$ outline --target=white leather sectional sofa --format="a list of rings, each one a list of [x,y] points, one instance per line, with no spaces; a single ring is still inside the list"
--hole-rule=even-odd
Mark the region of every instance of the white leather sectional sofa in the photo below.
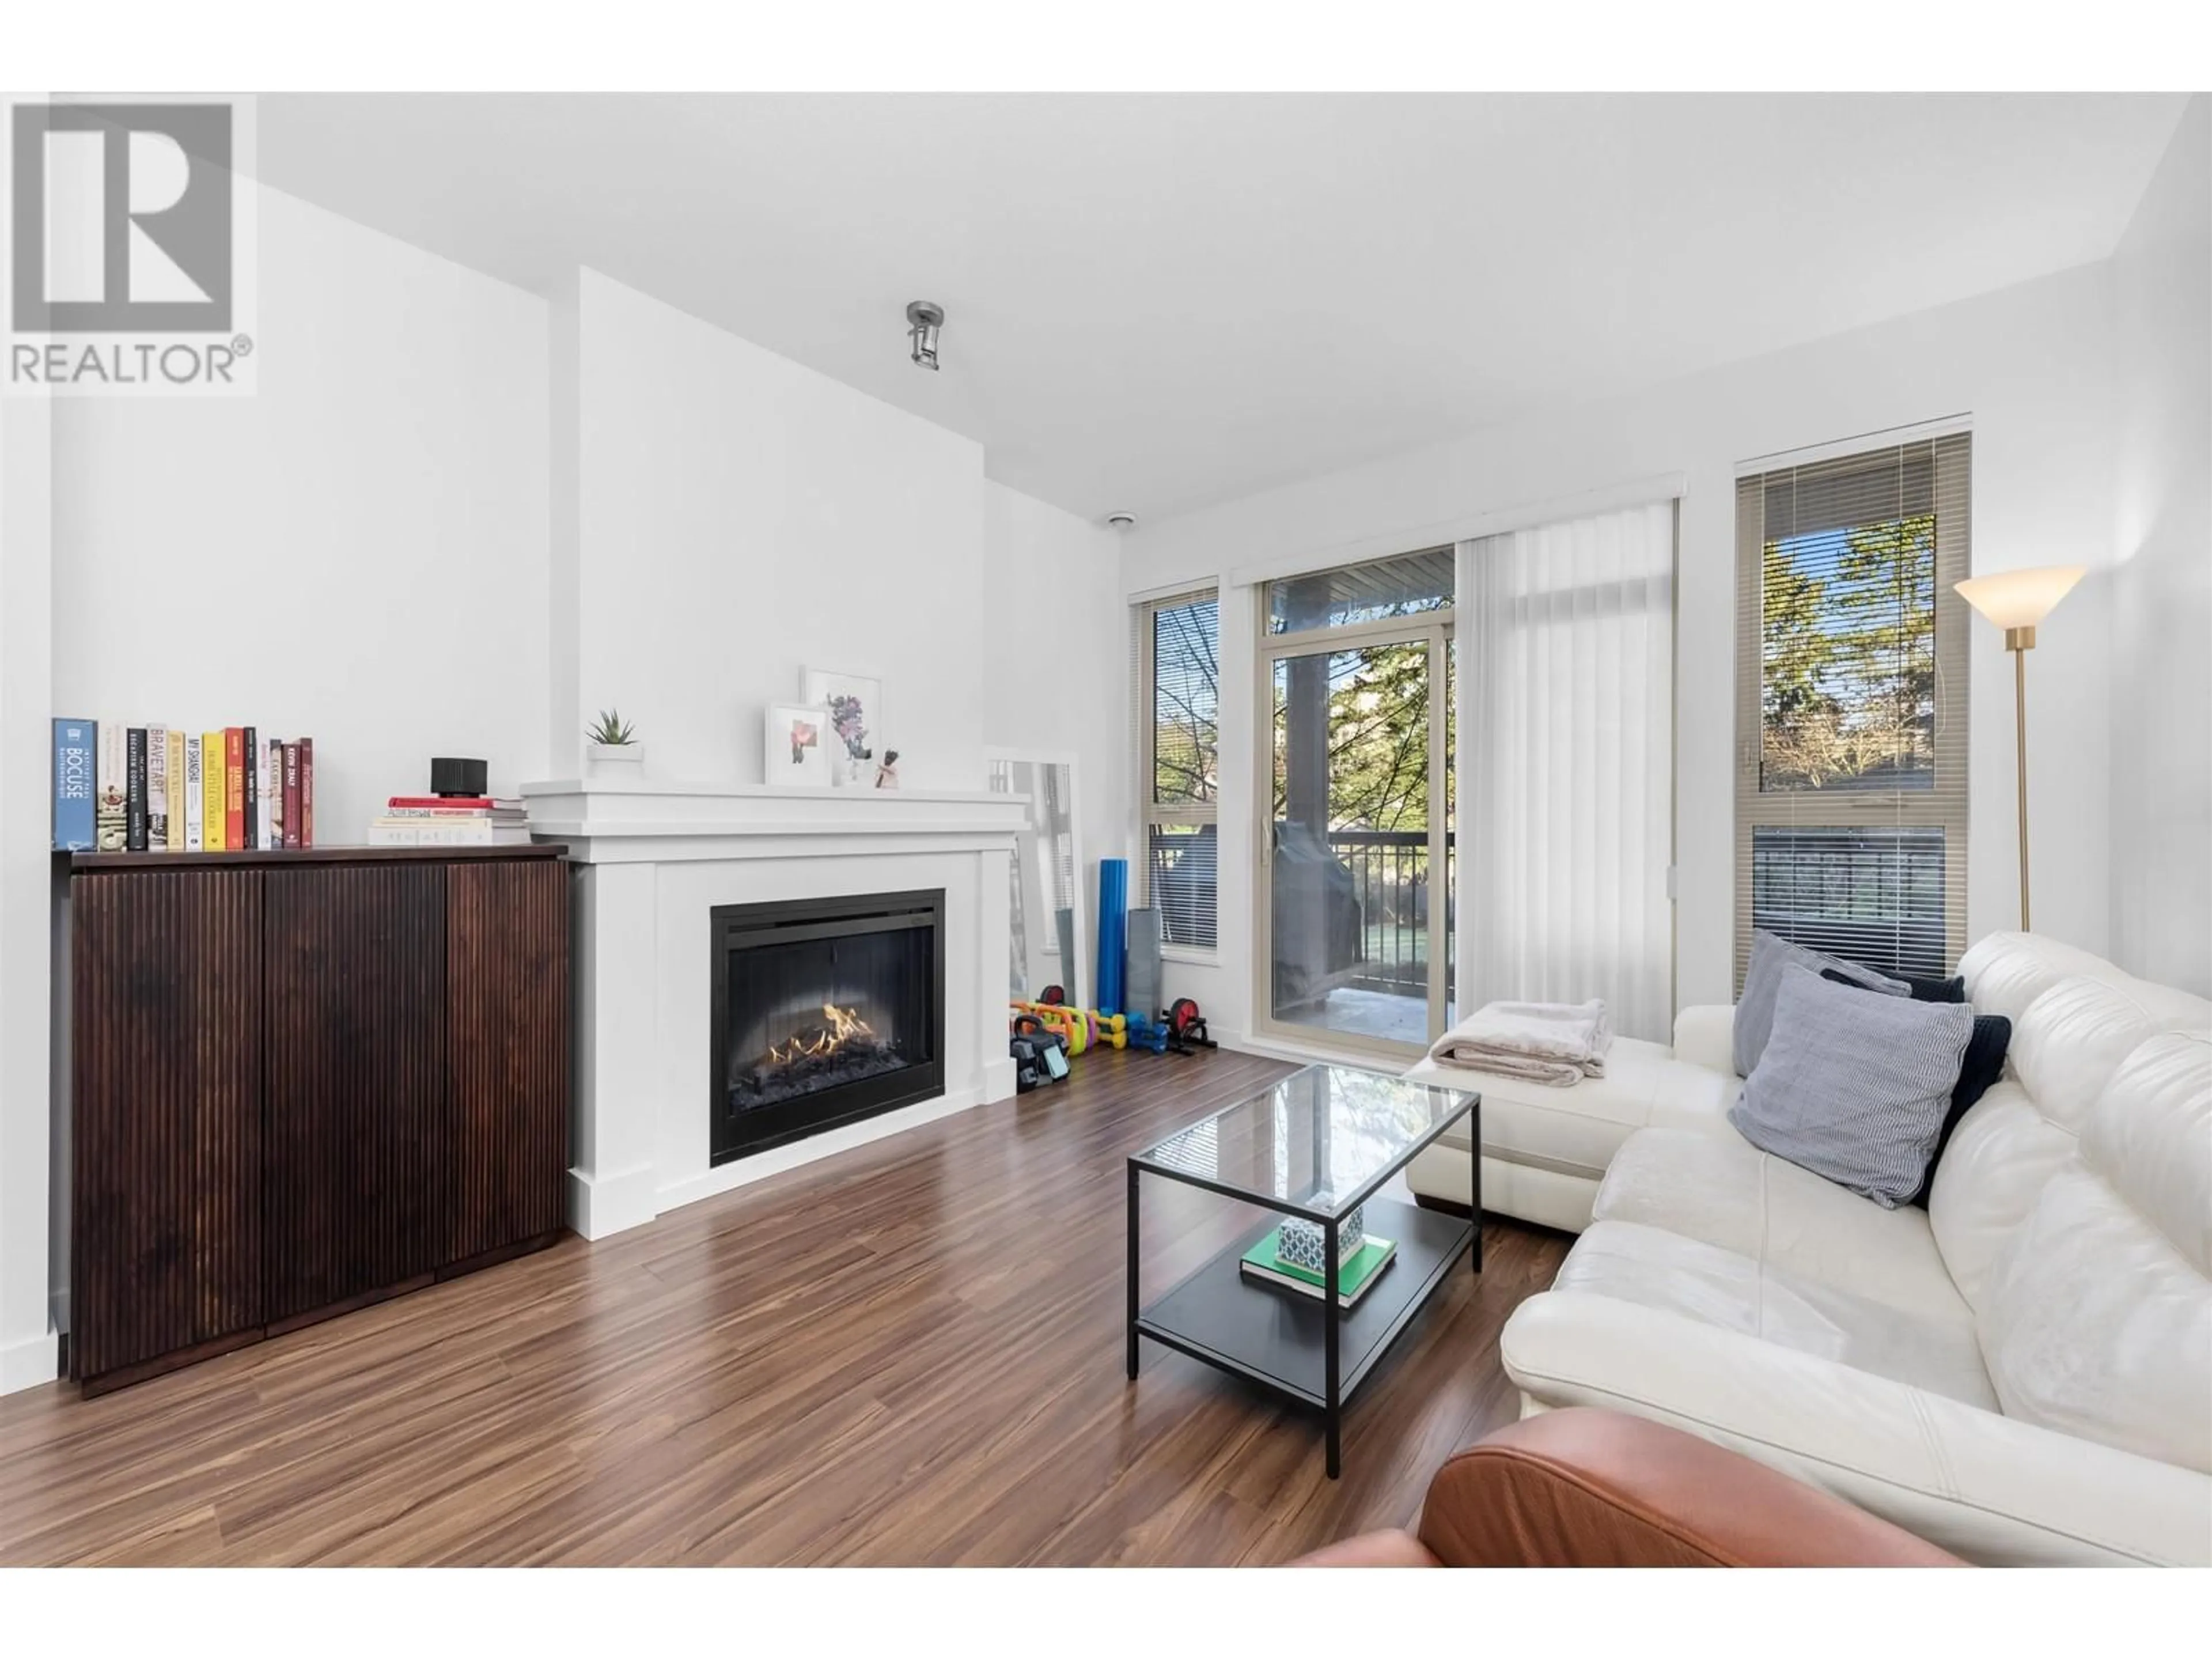
[[[1528,1413],[1568,1404],[1607,1406],[1686,1428],[1826,1489],[1971,1560],[1990,1564],[2212,1563],[2212,1002],[2135,979],[2091,955],[2030,935],[2000,934],[1977,944],[1960,965],[1973,1004],[2015,1024],[2005,1076],[1964,1118],[1937,1167],[1928,1207],[1887,1210],[1751,1146],[1725,1121],[1735,1092],[1726,1010],[1686,1010],[1674,1052],[1637,1044],[1584,1124],[1562,1131],[1584,1088],[1540,1091],[1454,1071],[1446,1077],[1484,1091],[1486,1206],[1583,1230],[1550,1291],[1524,1303],[1504,1329],[1499,1351]],[[1463,1198],[1467,1176],[1434,1155],[1417,1190]]]

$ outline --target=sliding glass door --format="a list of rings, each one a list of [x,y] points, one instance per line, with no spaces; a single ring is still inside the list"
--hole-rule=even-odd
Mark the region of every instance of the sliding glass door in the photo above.
[[[1418,1055],[1448,1022],[1453,994],[1453,852],[1451,563],[1450,550],[1269,585],[1268,634],[1260,659],[1265,772],[1258,799],[1267,804],[1255,916],[1263,942],[1257,1000],[1263,1024],[1276,1031],[1395,1058]]]

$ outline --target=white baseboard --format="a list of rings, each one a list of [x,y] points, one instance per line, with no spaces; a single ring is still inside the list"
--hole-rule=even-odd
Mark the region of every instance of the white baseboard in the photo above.
[[[0,1349],[0,1395],[51,1383],[58,1376],[58,1336],[51,1330],[42,1335],[19,1340]]]
[[[740,1158],[659,1189],[659,1207],[663,1212],[944,1118],[981,1103],[977,1089],[967,1089]]]
[[[653,1171],[648,1164],[598,1177],[573,1168],[568,1173],[567,1219],[571,1229],[587,1239],[599,1239],[651,1222],[660,1209],[653,1187]]]

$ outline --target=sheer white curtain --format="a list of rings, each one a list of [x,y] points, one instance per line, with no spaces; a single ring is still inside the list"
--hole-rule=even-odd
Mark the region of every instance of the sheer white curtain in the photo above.
[[[1465,1012],[1493,1000],[1607,1000],[1617,1034],[1667,1042],[1672,1024],[1672,908],[1665,888],[1672,854],[1674,503],[1668,501],[1460,543],[1456,612],[1459,694],[1457,1009]]]

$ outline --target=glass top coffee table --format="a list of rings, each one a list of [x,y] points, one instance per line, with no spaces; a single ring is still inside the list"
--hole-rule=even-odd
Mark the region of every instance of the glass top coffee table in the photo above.
[[[1318,1064],[1301,1069],[1128,1158],[1127,1376],[1136,1378],[1142,1336],[1324,1413],[1327,1474],[1338,1477],[1343,1406],[1437,1289],[1463,1249],[1480,1272],[1480,1158],[1474,1158],[1472,1216],[1465,1220],[1376,1195],[1382,1186],[1457,1121],[1468,1118],[1472,1146],[1480,1144],[1480,1094],[1427,1086],[1375,1072]],[[1146,1304],[1139,1289],[1139,1190],[1145,1175],[1185,1183],[1316,1225],[1322,1234],[1320,1262],[1338,1261],[1341,1223],[1364,1207],[1363,1231],[1395,1243],[1395,1253],[1352,1308],[1246,1278],[1240,1263],[1279,1223],[1257,1226],[1163,1296]]]

